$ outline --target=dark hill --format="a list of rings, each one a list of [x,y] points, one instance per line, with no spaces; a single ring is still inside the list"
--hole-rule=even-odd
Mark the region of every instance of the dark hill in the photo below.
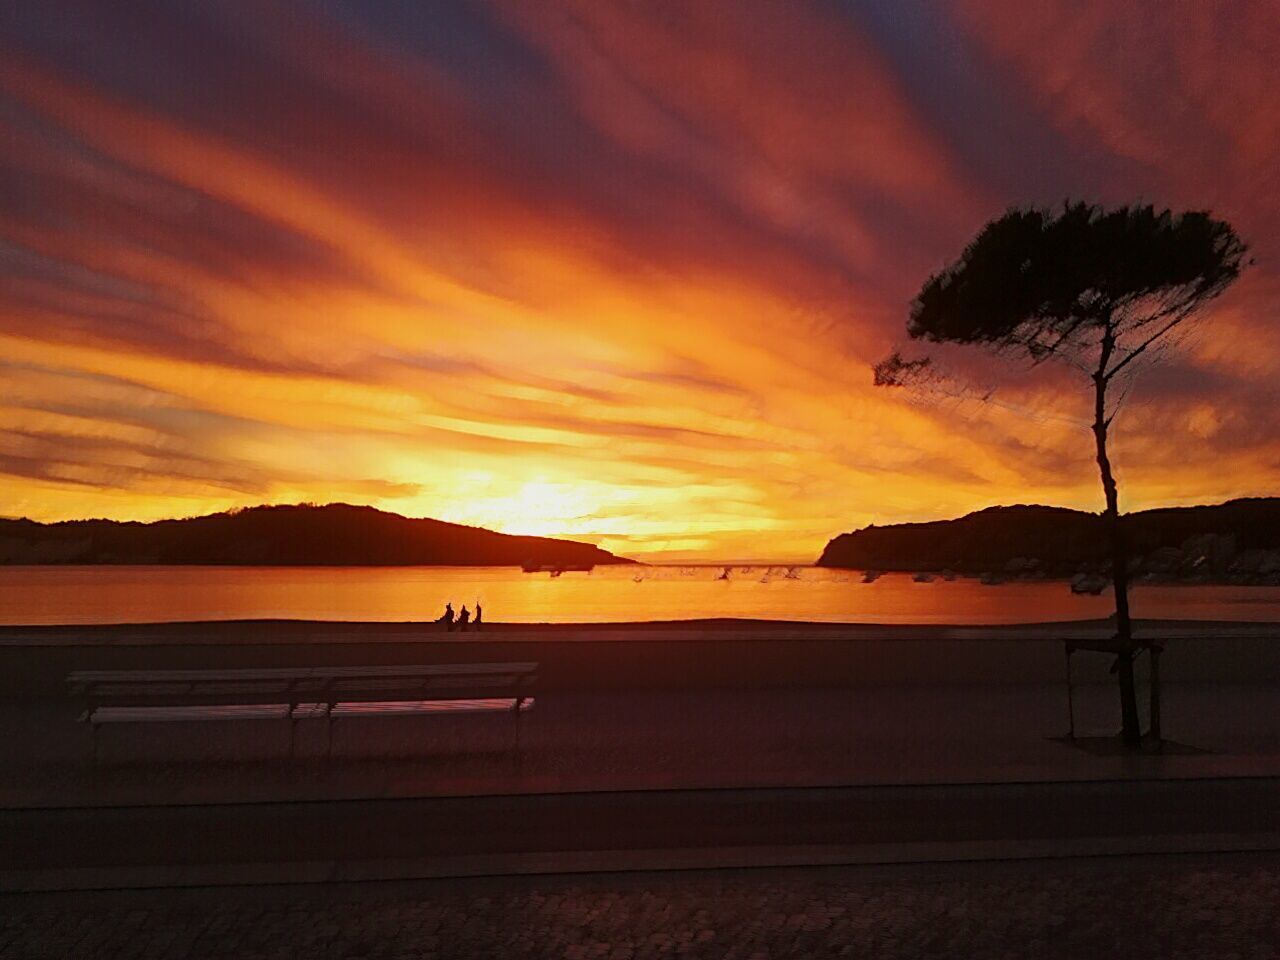
[[[1001,571],[1020,560],[1037,560],[1036,568],[1047,573],[1064,574],[1105,565],[1108,551],[1101,518],[1096,514],[1056,507],[1019,505],[992,507],[952,520],[869,527],[837,536],[828,543],[818,562],[820,566],[909,571],[950,569],[965,572]],[[1203,555],[1215,573],[1225,573],[1243,566],[1268,565],[1267,554],[1280,548],[1280,497],[1232,500],[1222,505],[1156,509],[1125,515],[1122,519],[1137,569],[1155,572],[1187,574],[1186,564],[1194,564]]]
[[[430,519],[413,519],[363,506],[331,505],[264,506],[193,518],[142,523],[105,520],[70,521],[47,524],[26,520],[0,520],[0,563],[219,564],[274,565],[517,565],[530,561],[541,564],[570,566],[632,562],[586,543],[529,536],[516,536]]]

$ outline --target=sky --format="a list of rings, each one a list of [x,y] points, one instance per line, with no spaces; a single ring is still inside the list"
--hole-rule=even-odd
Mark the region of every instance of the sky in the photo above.
[[[991,400],[926,402],[872,385],[871,365],[903,341],[908,305],[921,284],[1007,206],[1081,200],[1209,210],[1233,223],[1257,260],[1179,353],[1138,380],[1114,429],[1122,510],[1274,494],[1280,474],[1280,108],[1280,4],[1215,1],[1117,4],[1110,0],[733,0],[293,0],[48,0],[0,5],[0,512],[43,519],[180,517],[259,503],[346,501],[517,533],[573,536],[638,559],[814,559],[830,536],[862,525],[948,517],[998,503],[1032,502],[1101,509],[1085,383],[1072,369],[1002,370]]]

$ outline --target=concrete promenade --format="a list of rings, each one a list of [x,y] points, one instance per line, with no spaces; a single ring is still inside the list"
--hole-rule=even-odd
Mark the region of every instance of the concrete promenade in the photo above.
[[[0,864],[6,889],[280,882],[562,871],[1272,849],[1279,835],[1280,717],[1274,692],[1280,654],[1270,627],[1169,628],[1165,734],[1196,749],[1139,757],[1082,749],[1056,740],[1066,729],[1060,625],[981,633],[820,627],[728,624],[695,628],[638,628],[625,638],[565,637],[557,630],[442,641],[412,638],[421,625],[244,624],[6,631],[0,646],[4,692],[0,706]],[[171,724],[108,731],[97,766],[62,681],[68,668],[114,666],[216,666],[510,659],[516,650],[541,664],[537,701],[514,751],[503,717],[415,718],[341,725],[330,762],[304,737],[290,758],[286,730],[251,723]],[[1115,730],[1115,695],[1102,657],[1084,668],[1077,717],[1086,729]]]
[[[1105,636],[1106,623],[997,628],[734,623],[507,629],[444,639],[427,624],[256,623],[0,629],[0,807],[25,807],[369,799],[570,791],[1033,782],[1280,775],[1280,645],[1272,625],[1145,625],[1168,640],[1162,664],[1165,735],[1196,750],[1137,757],[1091,753],[1056,741],[1068,729],[1061,636]],[[513,750],[513,726],[506,717],[363,719],[338,723],[327,763],[325,721],[303,722],[291,747],[288,725],[244,722],[123,726],[102,730],[98,765],[91,761],[90,736],[63,681],[69,669],[265,666],[513,660],[539,661],[536,707],[522,722],[519,752]],[[1077,655],[1076,727],[1085,733],[1106,734],[1118,728],[1117,698],[1106,655]]]

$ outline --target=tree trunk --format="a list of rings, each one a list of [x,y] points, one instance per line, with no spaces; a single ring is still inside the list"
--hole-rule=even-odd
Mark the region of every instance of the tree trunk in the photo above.
[[[1120,692],[1122,723],[1122,739],[1127,746],[1134,747],[1140,745],[1141,737],[1133,664],[1135,650],[1128,598],[1128,553],[1118,509],[1118,491],[1106,447],[1109,423],[1106,413],[1106,390],[1108,381],[1105,372],[1114,343],[1109,336],[1103,339],[1103,357],[1095,380],[1095,420],[1093,426],[1096,444],[1096,459],[1099,467],[1106,503],[1103,519],[1107,529],[1111,551],[1112,575],[1116,607],[1116,637],[1119,647],[1117,670]]]

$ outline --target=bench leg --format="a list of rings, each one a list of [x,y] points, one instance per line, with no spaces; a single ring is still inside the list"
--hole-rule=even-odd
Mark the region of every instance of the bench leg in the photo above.
[[[1074,703],[1073,690],[1072,657],[1072,651],[1068,648],[1066,652],[1066,676],[1067,700],[1069,719],[1069,731],[1068,736],[1070,740],[1075,741]]]
[[[1159,647],[1152,646],[1148,648],[1150,663],[1149,729],[1148,733],[1151,739],[1158,745],[1162,744],[1161,714],[1160,710]]]
[[[523,758],[521,738],[522,717],[524,697],[517,697],[515,705],[515,724],[513,748],[512,752],[514,769],[514,774],[517,779],[523,775]]]

